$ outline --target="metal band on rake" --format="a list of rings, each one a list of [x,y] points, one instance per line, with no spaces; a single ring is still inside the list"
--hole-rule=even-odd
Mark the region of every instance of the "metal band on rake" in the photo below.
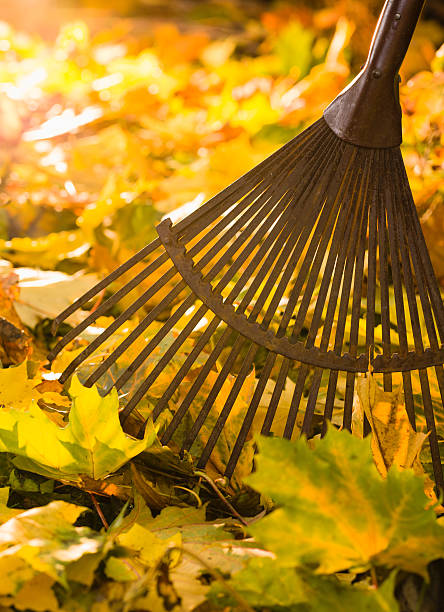
[[[309,435],[321,407],[322,434],[340,406],[343,427],[351,429],[356,377],[372,371],[387,392],[400,382],[409,421],[415,430],[417,415],[423,413],[429,438],[435,481],[440,488],[444,486],[430,383],[439,388],[440,405],[444,405],[444,309],[403,164],[396,129],[383,146],[361,146],[353,136],[354,123],[350,120],[350,139],[342,107],[340,139],[331,118],[336,100],[323,117],[263,162],[176,225],[167,220],[157,227],[159,237],[64,311],[56,320],[56,326],[114,281],[138,268],[148,256],[149,262],[56,345],[49,358],[54,359],[58,352],[110,309],[143,283],[145,291],[119,314],[111,324],[76,356],[61,376],[62,383],[134,315],[142,316],[140,322],[90,373],[85,383],[89,386],[99,381],[145,333],[147,340],[143,348],[119,374],[113,385],[119,391],[151,360],[147,374],[125,403],[120,416],[123,424],[144,396],[148,395],[174,356],[182,353],[182,359],[167,388],[156,399],[152,417],[156,421],[167,407],[172,414],[162,433],[161,443],[168,444],[211,375],[212,383],[196,417],[183,438],[182,451],[191,449],[230,374],[236,374],[200,455],[198,466],[205,467],[238,397],[255,367],[256,383],[233,444],[225,475],[232,475],[266,389],[273,389],[260,430],[269,435],[288,381],[292,381],[292,395],[282,435],[292,438],[299,409],[303,415],[300,432]],[[413,11],[417,20],[423,2],[402,0],[386,4],[369,57],[374,59],[382,29],[398,10]],[[369,59],[361,75],[361,84],[376,78],[374,66]],[[194,345],[184,353],[184,344],[193,333]],[[155,305],[146,307],[159,294]]]

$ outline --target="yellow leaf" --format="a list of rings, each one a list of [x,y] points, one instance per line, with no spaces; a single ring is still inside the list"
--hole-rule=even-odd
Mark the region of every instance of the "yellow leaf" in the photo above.
[[[135,523],[126,533],[119,535],[119,543],[137,554],[142,562],[150,566],[155,566],[164,556],[168,549],[173,548],[180,547],[182,542],[180,532],[166,539],[162,539],[158,537],[139,523]]]
[[[97,567],[103,556],[102,552],[96,553],[84,554],[80,559],[71,563],[66,569],[66,576],[68,581],[78,582],[79,583],[90,587],[94,580]]]
[[[95,387],[90,389],[83,387],[75,375],[71,385],[70,392],[73,402],[69,415],[69,423],[63,429],[49,419],[35,403],[31,402],[28,411],[13,409],[0,411],[0,452],[13,452],[16,456],[14,462],[17,467],[53,478],[78,482],[82,482],[82,474],[98,480],[122,466],[134,456],[151,446],[156,435],[153,424],[148,424],[144,439],[135,439],[123,433],[118,414],[118,398],[115,388],[107,397],[101,397]]]
[[[7,507],[7,503],[9,496],[9,487],[0,488],[0,524],[2,524],[18,514],[22,511],[16,509]]]
[[[96,284],[99,279],[95,274],[80,274],[69,275],[61,272],[27,268],[17,268],[15,271],[19,278],[20,295],[15,304],[17,312],[21,320],[29,327],[34,327],[40,319],[48,318],[53,319],[76,299]],[[84,316],[84,312],[80,311],[75,314],[74,318],[70,318],[66,321],[73,325],[78,324]]]
[[[418,456],[424,441],[427,436],[423,433],[418,433],[414,431],[409,421],[400,389],[392,392],[385,392],[380,389],[373,377],[370,375],[365,378],[357,378],[357,394],[363,411],[369,421],[372,431],[372,450],[375,462],[379,472],[385,477],[389,468],[394,465],[404,468],[409,468],[413,466]]]
[[[12,408],[16,410],[28,410],[31,403],[41,400],[51,403],[55,402],[60,405],[66,406],[71,403],[67,397],[51,392],[40,393],[36,387],[41,382],[40,379],[29,379],[27,372],[27,363],[26,361],[18,366],[2,369],[0,369],[0,408]]]
[[[10,240],[6,240],[0,239],[0,252],[7,256],[8,260],[17,264],[33,266],[37,266],[43,268],[52,268],[59,262],[65,259],[75,258],[83,254],[89,249],[90,245],[86,240],[84,233],[79,230],[65,231],[51,233],[45,236],[34,239],[27,237],[15,237]]]
[[[14,608],[21,610],[32,610],[36,612],[51,612],[59,610],[58,602],[56,597],[52,588],[54,580],[46,574],[38,573],[25,583],[15,596],[13,602]]]

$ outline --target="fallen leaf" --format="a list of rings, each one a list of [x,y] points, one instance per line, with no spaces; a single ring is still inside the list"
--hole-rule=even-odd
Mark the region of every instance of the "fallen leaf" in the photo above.
[[[11,563],[11,569],[15,565],[15,570],[9,572],[9,580],[14,584],[17,591],[23,580],[22,576],[25,572],[30,577],[41,573],[67,587],[66,568],[69,564],[78,560],[84,555],[96,553],[102,549],[104,544],[104,536],[84,527],[74,527],[73,523],[85,509],[62,501],[57,501],[44,506],[25,511],[0,526],[0,565],[5,569],[5,563]]]
[[[392,392],[385,392],[380,389],[373,377],[370,375],[365,378],[359,376],[356,382],[356,389],[362,409],[370,424],[373,433],[371,443],[374,459],[379,472],[385,477],[389,468],[394,464],[402,468],[411,468],[417,460],[427,434],[415,432],[409,421],[400,388]]]
[[[426,576],[427,563],[441,556],[444,543],[444,529],[436,520],[434,512],[423,490],[423,478],[416,476],[412,470],[401,470],[395,466],[390,468],[385,479],[380,476],[374,463],[369,439],[360,440],[346,431],[340,431],[330,428],[326,436],[311,450],[304,438],[294,442],[274,438],[260,438],[258,442],[257,471],[247,478],[247,483],[257,490],[273,499],[280,507],[259,522],[251,526],[250,530],[260,543],[275,554],[283,567],[314,566],[317,573],[331,573],[348,569],[362,571],[372,566],[397,567]]]
[[[117,393],[114,389],[108,396],[102,398],[95,387],[89,389],[82,386],[75,376],[69,389],[73,401],[66,427],[61,428],[52,421],[32,401],[27,411],[11,408],[0,412],[0,451],[14,453],[16,457],[14,461],[17,467],[38,473],[48,477],[81,483],[83,474],[97,481],[115,471],[133,457],[149,447],[154,441],[156,434],[153,424],[146,428],[145,436],[141,441],[125,435],[119,422]],[[42,439],[46,441],[44,445],[40,443]],[[34,434],[39,431],[39,438]]]

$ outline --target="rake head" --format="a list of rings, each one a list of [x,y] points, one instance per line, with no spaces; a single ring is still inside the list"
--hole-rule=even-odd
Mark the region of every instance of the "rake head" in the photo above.
[[[444,309],[400,154],[400,120],[383,122],[383,131],[377,129],[381,91],[386,90],[392,115],[400,110],[393,83],[422,5],[420,0],[401,0],[386,3],[366,65],[354,84],[332,103],[322,118],[256,167],[180,222],[173,224],[167,219],[157,227],[158,237],[58,316],[54,327],[124,275],[133,277],[62,338],[48,357],[52,361],[63,347],[89,329],[95,320],[122,301],[128,306],[71,361],[59,379],[64,383],[79,367],[86,385],[114,386],[122,395],[121,419],[123,424],[145,396],[149,399],[155,421],[165,412],[170,416],[163,424],[161,442],[167,444],[192,413],[192,422],[182,439],[182,451],[190,450],[208,421],[212,424],[197,466],[205,467],[240,395],[249,398],[231,445],[226,475],[232,475],[253,424],[264,434],[279,433],[288,438],[301,433],[310,435],[315,425],[324,435],[329,420],[351,430],[356,377],[368,373],[380,379],[386,392],[399,384],[410,423],[415,430],[418,422],[428,433],[436,485],[444,486],[430,385],[439,389],[439,409],[444,405]],[[102,350],[136,313],[140,321],[103,355]],[[356,111],[364,94],[371,109],[367,122],[356,123]],[[387,74],[375,69],[384,59],[388,65]],[[170,376],[169,384],[158,385],[160,377]],[[172,372],[168,367],[173,358],[179,364]],[[143,282],[143,294],[131,298]],[[266,410],[259,411],[267,395]]]
[[[265,391],[272,389],[271,398],[260,430],[269,435],[283,395],[290,382],[292,395],[283,434],[288,439],[293,435],[299,408],[304,413],[299,432],[310,434],[315,414],[322,410],[322,432],[338,409],[342,411],[342,426],[351,429],[355,378],[360,372],[381,375],[385,391],[392,389],[393,375],[402,385],[406,410],[414,429],[418,398],[415,389],[419,386],[437,480],[442,479],[429,379],[432,370],[444,399],[444,310],[405,173],[399,148],[370,149],[343,142],[320,120],[184,220],[174,225],[167,219],[157,227],[159,237],[79,299],[56,319],[57,325],[104,288],[149,257],[145,267],[60,340],[48,358],[54,359],[58,352],[141,284],[148,288],[72,360],[61,376],[62,383],[83,363],[90,363],[86,386],[99,382],[113,367],[118,374],[112,385],[121,391],[140,369],[146,376],[127,399],[121,413],[122,424],[146,394],[156,403],[151,416],[155,421],[166,408],[172,414],[160,440],[167,445],[198,394],[211,381],[208,394],[183,442],[182,451],[190,449],[231,372],[237,374],[201,455],[198,467],[205,466],[243,386],[249,385],[253,368],[257,378],[225,472],[231,477]],[[99,357],[104,343],[135,314],[142,312],[140,323],[104,358]],[[175,355],[182,355],[181,365],[162,394],[156,396],[156,382]],[[149,339],[135,356],[134,347],[141,337]],[[114,367],[122,359],[127,367]],[[130,365],[124,353],[132,354]],[[162,291],[154,306],[153,299]]]

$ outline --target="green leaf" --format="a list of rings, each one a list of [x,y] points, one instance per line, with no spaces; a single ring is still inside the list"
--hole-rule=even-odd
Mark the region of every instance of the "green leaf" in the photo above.
[[[311,604],[311,611],[316,612],[343,612],[347,610],[355,610],[361,612],[399,612],[399,607],[394,595],[394,591],[396,572],[392,572],[389,578],[377,589],[361,583],[352,586],[333,577],[319,577],[312,574],[306,576],[306,594]]]
[[[133,457],[149,447],[154,441],[156,434],[153,424],[147,427],[144,439],[140,440],[132,438],[124,433],[119,422],[117,393],[114,388],[107,397],[101,397],[96,388],[85,388],[74,376],[69,393],[73,399],[68,426],[61,428],[47,417],[34,402],[27,411],[12,409],[0,411],[0,451],[13,453],[17,456],[13,462],[17,467],[52,478],[76,482],[81,482],[82,475],[98,480],[115,471]]]
[[[301,577],[294,568],[281,568],[272,558],[256,558],[250,560],[246,568],[235,574],[230,581],[230,586],[254,607],[264,608],[284,607],[290,609],[304,610],[308,601],[305,593],[303,581]],[[210,599],[220,606],[232,605],[236,603],[222,585],[218,583],[211,588]]]
[[[330,429],[326,437],[318,442],[313,451],[303,439],[296,442],[271,438],[259,439],[258,471],[247,479],[248,483],[259,491],[273,498],[280,507],[250,529],[259,542],[276,554],[280,565],[289,567],[308,566],[316,569],[318,573],[330,573],[353,568],[359,570],[375,566],[397,567],[425,575],[427,563],[443,555],[444,542],[444,528],[437,523],[434,512],[423,490],[423,479],[415,475],[412,470],[399,471],[396,467],[390,469],[385,481],[378,473],[372,458],[369,439],[359,440],[347,432]]]
[[[116,581],[121,582],[129,582],[135,580],[137,576],[136,572],[132,568],[130,562],[125,558],[121,558],[112,556],[107,559],[105,567],[105,572],[106,576]]]
[[[377,589],[362,583],[351,585],[333,576],[317,576],[310,572],[294,568],[283,568],[272,558],[256,558],[249,561],[245,569],[235,574],[229,585],[251,605],[261,609],[265,608],[293,610],[299,612],[342,612],[346,611],[373,612],[398,612],[398,605],[394,597],[394,588],[395,572]],[[236,603],[220,583],[212,585],[210,599],[220,606],[232,605]]]

